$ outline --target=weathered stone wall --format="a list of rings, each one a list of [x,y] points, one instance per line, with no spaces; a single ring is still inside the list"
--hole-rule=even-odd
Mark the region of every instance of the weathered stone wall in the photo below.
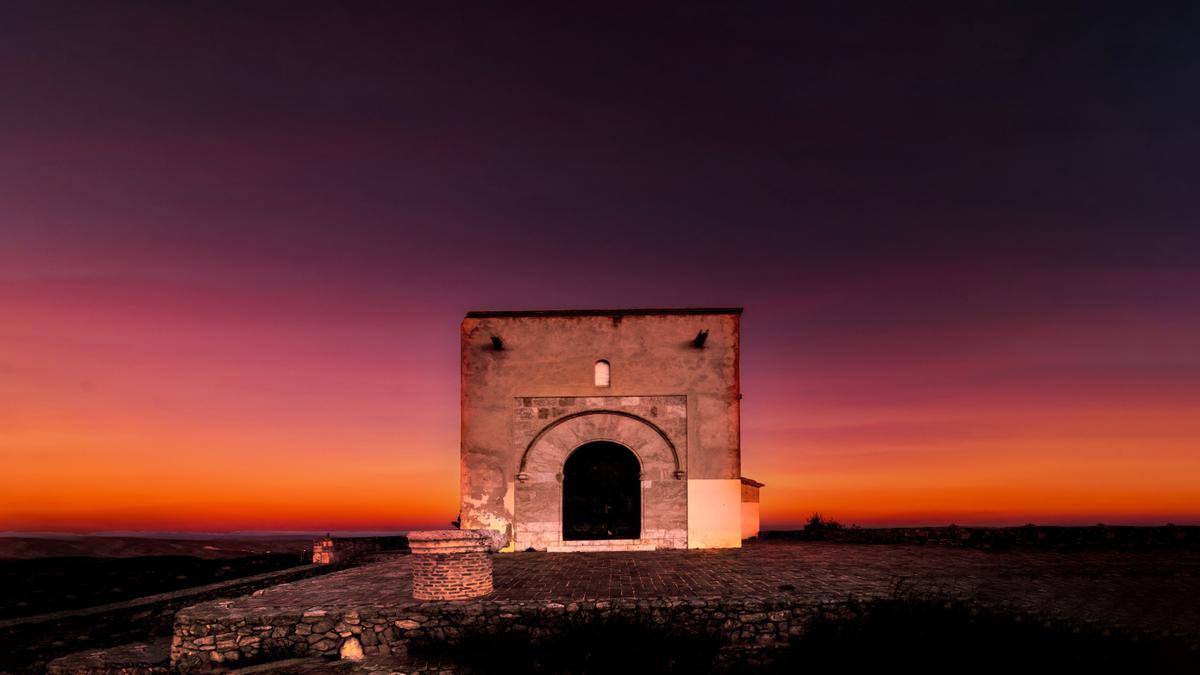
[[[545,548],[561,539],[561,473],[566,454],[586,441],[609,440],[630,447],[643,463],[643,539],[661,547],[682,547],[691,542],[740,542],[740,513],[735,494],[728,519],[690,518],[688,493],[724,496],[728,482],[736,486],[740,473],[739,310],[637,312],[633,310],[568,314],[472,313],[462,323],[462,407],[461,490],[463,527],[500,531],[508,549]],[[609,386],[597,386],[594,377],[595,362],[606,359],[612,368]],[[574,425],[572,416],[584,411],[596,413],[594,418]],[[701,330],[709,331],[701,348],[692,343]],[[690,532],[689,528],[717,528],[718,532]],[[496,349],[491,337],[500,337],[504,349]]]
[[[526,640],[534,647],[555,642],[565,636],[612,625],[644,628],[648,634],[706,641],[715,654],[712,670],[742,672],[772,665],[817,623],[825,625],[866,620],[882,603],[899,602],[933,603],[960,614],[1034,625],[1068,636],[1086,632],[1109,641],[1129,643],[1157,640],[1194,663],[1196,650],[1168,635],[1146,635],[1133,631],[1067,619],[1054,612],[1032,612],[960,597],[927,594],[868,599],[849,599],[817,603],[793,601],[784,595],[774,599],[746,598],[611,599],[590,601],[426,603],[401,609],[340,613],[312,610],[300,615],[234,618],[207,623],[180,621],[172,650],[172,666],[178,672],[203,672],[290,657],[355,655],[400,657],[400,661],[419,662],[423,654],[462,656],[479,644],[493,648],[502,643],[491,638],[501,635]],[[493,655],[501,666],[506,654],[498,652]]]
[[[284,657],[313,656],[336,656],[347,650],[355,654],[360,647],[365,656],[409,654],[410,650],[453,648],[477,636],[511,633],[530,637],[535,644],[554,639],[573,627],[611,621],[659,628],[666,625],[683,634],[708,637],[717,642],[723,657],[734,663],[751,663],[787,646],[792,637],[803,633],[808,623],[817,617],[852,618],[864,612],[864,604],[852,601],[817,604],[752,598],[732,599],[625,599],[571,602],[520,602],[480,601],[465,603],[427,603],[374,613],[310,611],[297,615],[275,615],[267,617],[233,617],[223,620],[192,621],[185,612],[180,614],[172,649],[172,664],[183,672]]]

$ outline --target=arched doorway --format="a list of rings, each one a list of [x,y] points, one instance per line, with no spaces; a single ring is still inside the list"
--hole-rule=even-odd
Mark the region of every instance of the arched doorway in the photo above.
[[[634,453],[621,444],[605,441],[595,441],[580,446],[567,458],[563,468],[563,483],[562,540],[639,539],[641,532],[641,466]]]
[[[640,511],[634,542],[659,548],[687,548],[687,479],[682,467],[686,466],[686,397],[660,397],[679,414],[659,417],[666,429],[645,418],[622,410],[586,409],[553,420],[534,432],[535,421],[520,440],[525,443],[525,451],[511,480],[514,492],[512,523],[513,546],[517,550],[549,550],[567,544],[573,551],[581,542],[564,536],[564,474],[568,458],[582,446],[602,440],[619,445],[625,452],[633,452],[639,468],[637,498],[640,503],[633,511]],[[622,540],[607,540],[603,549],[620,550]]]

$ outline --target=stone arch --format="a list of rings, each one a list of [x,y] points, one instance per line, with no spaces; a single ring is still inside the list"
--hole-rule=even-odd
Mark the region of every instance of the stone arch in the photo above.
[[[518,550],[532,548],[544,550],[562,546],[563,471],[567,458],[580,447],[598,441],[612,442],[629,449],[640,463],[641,512],[642,516],[640,546],[685,547],[687,526],[687,483],[683,479],[682,461],[674,444],[663,430],[642,417],[627,412],[610,410],[588,410],[565,416],[549,423],[534,436],[522,453],[514,488],[514,542]]]
[[[584,425],[578,425],[574,423],[581,418],[600,415],[617,417],[635,421],[655,432],[670,451],[673,463],[673,478],[682,478],[682,468],[678,452],[674,444],[663,430],[645,418],[624,411],[610,410],[585,410],[562,417],[552,422],[538,432],[527,445],[522,454],[518,470],[518,475],[527,473],[530,453],[541,440],[560,426],[567,424],[573,427],[573,434],[580,442],[569,450],[573,450],[589,440],[609,440],[629,447],[641,462],[641,456],[636,448],[621,440],[622,435],[633,439],[642,435],[627,424]],[[588,438],[586,434],[597,431],[605,431],[615,436],[602,438]]]

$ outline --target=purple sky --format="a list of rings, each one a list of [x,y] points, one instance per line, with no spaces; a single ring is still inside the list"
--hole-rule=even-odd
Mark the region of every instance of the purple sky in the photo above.
[[[1200,468],[1187,452],[1200,437],[1193,415],[1200,398],[1197,160],[1200,155],[1200,48],[1195,7],[1004,4],[776,3],[514,8],[437,4],[30,2],[0,6],[0,374],[0,423],[17,430],[0,448],[25,464],[0,512],[14,526],[191,525],[212,505],[201,495],[172,501],[171,456],[201,452],[221,458],[259,438],[265,460],[330,454],[389,467],[377,481],[378,505],[405,479],[437,487],[379,517],[332,514],[337,523],[383,525],[456,508],[456,326],[465,310],[613,306],[744,306],[744,451],[747,473],[769,484],[763,499],[767,522],[790,523],[817,509],[864,521],[1196,518],[1200,500],[1178,477]],[[211,499],[275,514],[269,523],[229,516],[220,523],[324,525],[320,514],[290,513],[284,496],[309,484],[299,475],[279,479],[271,500],[236,482]],[[112,480],[162,486],[135,499],[100,489],[84,509],[54,471],[65,462],[114,466]],[[443,459],[426,468],[404,440]],[[137,446],[147,424],[155,429],[156,451]],[[305,443],[278,434],[300,424]],[[204,379],[224,372],[228,388]],[[176,412],[153,423],[159,405]],[[1022,478],[1037,458],[1037,480]]]

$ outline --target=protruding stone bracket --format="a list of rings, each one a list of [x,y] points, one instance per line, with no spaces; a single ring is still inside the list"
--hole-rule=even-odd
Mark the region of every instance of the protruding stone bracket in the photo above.
[[[674,479],[678,480],[682,480],[685,476],[685,472],[681,470],[677,470],[672,473]]]

